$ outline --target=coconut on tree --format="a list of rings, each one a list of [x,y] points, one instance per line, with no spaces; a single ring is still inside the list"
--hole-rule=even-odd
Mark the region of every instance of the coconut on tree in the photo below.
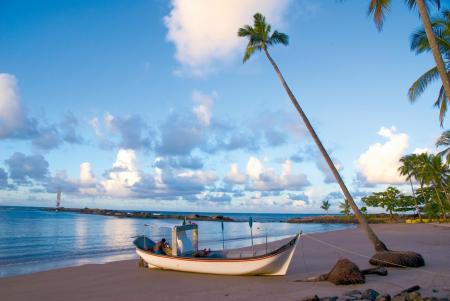
[[[384,265],[386,261],[392,262],[396,264],[415,266],[420,266],[425,263],[421,255],[413,252],[397,252],[389,251],[385,244],[379,239],[367,222],[357,206],[334,164],[296,98],[286,82],[279,68],[271,56],[269,52],[268,48],[277,44],[288,45],[289,41],[289,36],[276,30],[272,31],[271,25],[267,23],[265,18],[261,13],[256,13],[253,17],[254,21],[253,26],[249,25],[245,25],[238,30],[238,36],[247,38],[248,42],[243,59],[244,64],[255,52],[264,52],[276,73],[282,85],[300,116],[335,178],[362,228],[366,233],[373,244],[377,254],[372,258],[371,263],[379,265]]]

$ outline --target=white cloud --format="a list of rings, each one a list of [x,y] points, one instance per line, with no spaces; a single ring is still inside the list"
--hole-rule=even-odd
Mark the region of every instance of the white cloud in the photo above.
[[[18,93],[17,83],[16,78],[12,75],[5,73],[0,73],[0,139],[15,131],[21,128],[25,121],[25,115],[23,111]]]
[[[217,180],[217,177],[214,172],[210,171],[198,171],[186,170],[188,171],[184,171],[177,174],[176,175],[178,181],[191,182],[204,185],[212,184],[213,182]]]
[[[211,95],[205,94],[199,91],[194,90],[192,94],[192,98],[195,104],[193,111],[197,118],[200,123],[204,126],[209,126],[211,121],[212,114],[211,110],[215,99],[217,97],[217,93],[213,92]]]
[[[306,206],[306,202],[301,200],[296,200],[292,202],[292,205],[295,207],[304,207]]]
[[[289,190],[298,190],[310,184],[306,175],[301,173],[297,174],[292,174],[292,162],[289,160],[283,161],[282,168],[280,175],[277,174],[273,168],[265,168],[260,160],[255,157],[250,157],[247,166],[247,174],[251,180],[251,184],[248,188],[251,190],[270,191]]]
[[[88,162],[84,162],[80,164],[80,174],[79,187],[79,191],[81,194],[90,195],[95,195],[97,194],[96,179],[93,173],[92,172],[91,164]]]
[[[281,20],[289,5],[291,0],[177,0],[172,0],[172,8],[168,16],[163,19],[168,30],[167,40],[174,43],[176,48],[176,58],[182,65],[186,66],[195,74],[201,74],[208,70],[210,63],[214,60],[228,59],[244,42],[237,37],[237,29],[245,24],[251,24],[253,14],[260,12],[265,15],[270,23],[275,26],[279,25]]]
[[[399,159],[404,155],[405,151],[408,147],[409,141],[408,135],[404,133],[396,133],[395,127],[388,128],[382,127],[377,134],[387,139],[387,141],[383,143],[376,143],[369,146],[368,150],[362,154],[360,156],[356,162],[356,166],[369,184],[397,184],[404,183],[404,177],[400,176],[398,172],[398,167],[400,166]]]
[[[230,168],[229,172],[224,179],[225,182],[233,184],[243,184],[246,182],[247,178],[248,177],[244,174],[241,174],[239,171],[238,166],[236,163],[232,163],[230,166]]]
[[[95,182],[95,177],[92,172],[91,168],[91,164],[88,162],[84,162],[80,164],[80,183],[83,184],[90,184]]]
[[[137,183],[141,180],[141,176],[137,166],[136,158],[136,154],[134,150],[128,149],[120,149],[118,152],[115,163],[114,162],[113,167],[107,174],[107,179],[101,182],[101,184],[106,194],[110,196],[123,197],[129,196],[131,193],[131,188]]]
[[[246,168],[247,173],[249,177],[253,180],[258,180],[260,176],[263,171],[263,167],[261,161],[255,157],[253,157],[253,156],[249,158]]]

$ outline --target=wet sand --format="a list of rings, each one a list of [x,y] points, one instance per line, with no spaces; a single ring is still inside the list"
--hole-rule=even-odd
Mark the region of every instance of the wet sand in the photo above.
[[[327,282],[313,283],[295,282],[295,280],[327,272],[339,258],[348,258],[357,264],[361,269],[370,267],[367,257],[373,254],[372,246],[363,232],[359,228],[332,232],[314,234],[310,237],[304,236],[297,248],[287,276],[227,276],[207,275],[137,268],[137,260],[125,261],[60,269],[20,276],[0,279],[0,300],[164,300],[297,300],[303,297],[316,294],[320,297],[338,295],[353,289],[362,290],[366,288],[372,288],[382,293],[394,294],[408,287],[418,284],[426,295],[450,295],[450,227],[438,225],[412,224],[382,224],[373,226],[375,231],[390,249],[417,251],[424,256],[427,265],[422,269],[409,269],[389,268],[389,274],[385,277],[372,275],[367,276],[365,285],[337,286]],[[343,249],[352,250],[350,254]],[[439,289],[434,294],[432,289]]]

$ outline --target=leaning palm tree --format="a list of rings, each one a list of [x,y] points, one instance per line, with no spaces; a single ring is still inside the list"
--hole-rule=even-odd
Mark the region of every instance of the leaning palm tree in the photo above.
[[[448,10],[443,11],[441,16],[432,19],[431,25],[439,47],[439,49],[444,59],[447,73],[449,76],[450,50],[450,11]],[[439,73],[437,67],[434,66],[419,77],[411,86],[408,91],[408,97],[413,104],[422,94],[429,85],[437,79],[439,78]],[[415,51],[417,55],[424,52],[432,51],[424,29],[418,29],[411,37],[411,50]],[[434,106],[439,108],[439,120],[442,127],[447,108],[448,99],[444,90],[444,86],[441,86],[436,100]]]
[[[272,31],[271,25],[267,23],[264,16],[257,12],[254,16],[254,26],[246,25],[238,30],[238,36],[247,38],[248,42],[243,59],[244,64],[256,51],[263,51],[270,62],[290,99],[303,121],[329,167],[354,213],[361,226],[367,234],[369,238],[372,242],[376,251],[386,253],[388,250],[386,246],[377,236],[369,225],[357,206],[334,164],[315,131],[306,115],[285,80],[277,65],[269,53],[268,47],[278,44],[288,45],[289,40],[288,35],[277,31]],[[423,266],[423,258],[417,253],[418,264]]]
[[[445,93],[448,100],[450,97],[450,81],[446,71],[445,65],[443,59],[439,50],[439,46],[434,35],[428,12],[428,7],[426,6],[430,3],[434,4],[440,9],[440,0],[404,0],[408,7],[411,9],[418,7],[419,12],[422,22],[436,65],[440,77],[442,81]],[[386,14],[390,8],[392,1],[390,0],[370,0],[368,13],[374,17],[374,21],[378,29],[381,31]]]
[[[441,156],[441,157],[445,157],[446,163],[448,166],[450,163],[450,130],[446,130],[448,131],[443,132],[436,142],[436,147],[445,147],[442,151],[437,154]]]

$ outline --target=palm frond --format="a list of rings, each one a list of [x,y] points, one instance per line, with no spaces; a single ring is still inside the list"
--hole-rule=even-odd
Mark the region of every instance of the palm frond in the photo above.
[[[429,4],[435,5],[439,11],[440,7],[440,0],[425,0],[425,4],[428,9],[429,9]],[[405,2],[409,8],[410,9],[414,9],[416,5],[416,0],[405,0]]]
[[[382,29],[386,13],[389,11],[391,4],[391,0],[370,0],[370,2],[368,10],[368,15],[373,15],[373,18],[376,26],[379,31],[383,30]]]
[[[434,104],[434,106],[439,108],[439,119],[441,127],[443,127],[443,122],[447,109],[448,98],[446,96],[445,91],[443,86],[441,86],[438,97]]]
[[[440,136],[436,142],[436,147],[438,147],[445,146],[450,147],[450,130],[445,130]]]
[[[439,76],[439,74],[436,66],[435,66],[420,76],[411,86],[408,90],[408,96],[411,102],[415,102],[417,99],[424,91],[432,81],[436,80]]]
[[[268,45],[282,44],[286,46],[289,44],[289,37],[287,34],[276,31],[275,30],[267,42]]]
[[[411,51],[415,51],[417,55],[426,51],[430,51],[430,46],[425,32],[423,29],[419,29],[412,34],[410,38],[410,47]]]
[[[257,46],[251,45],[250,42],[246,49],[243,59],[243,63],[244,63],[250,58],[257,48]]]
[[[445,10],[440,16],[432,18],[431,23],[432,29],[439,46],[441,53],[445,53],[450,51],[449,36],[450,38],[450,11]],[[418,54],[425,52],[431,51],[427,36],[423,28],[423,27],[411,34],[410,42],[411,50],[416,52]]]
[[[254,30],[251,26],[247,25],[246,25],[243,27],[239,28],[238,32],[238,36],[241,37],[245,37],[250,36],[250,37],[254,34]]]
[[[255,31],[259,33],[263,32],[266,28],[266,23],[265,18],[261,13],[257,13],[253,16],[254,20],[254,27]]]

